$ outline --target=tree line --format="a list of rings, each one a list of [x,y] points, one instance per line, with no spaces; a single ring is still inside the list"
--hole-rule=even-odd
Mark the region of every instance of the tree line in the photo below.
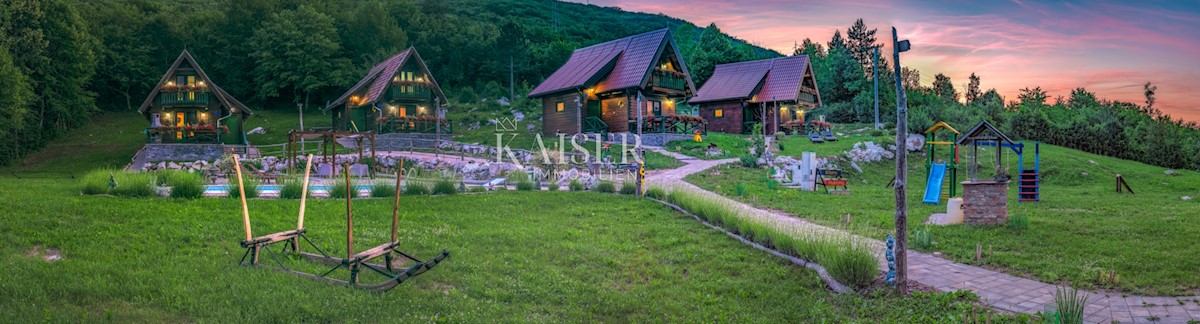
[[[1157,89],[1150,81],[1143,85],[1145,101],[1141,104],[1103,99],[1082,87],[1075,88],[1068,97],[1059,96],[1051,102],[1046,92],[1035,84],[1021,90],[1017,99],[1007,101],[994,89],[983,90],[981,78],[972,72],[964,90],[956,89],[950,77],[938,72],[928,86],[921,83],[920,70],[901,68],[901,82],[908,96],[910,132],[922,132],[937,122],[944,121],[961,129],[972,126],[981,120],[987,120],[1015,139],[1038,141],[1103,155],[1171,168],[1200,169],[1200,126],[1195,122],[1175,118],[1154,107]],[[876,38],[877,29],[869,29],[860,18],[843,32],[839,29],[826,44],[807,39],[795,46],[794,55],[808,55],[812,62],[824,106],[810,113],[824,115],[831,121],[842,123],[874,123],[874,98],[872,72],[873,47],[882,45]],[[880,121],[890,127],[895,126],[895,75],[887,59],[889,54],[881,53],[879,60]]]
[[[690,69],[703,81],[716,64],[783,55],[728,36],[712,25],[703,28],[668,16],[625,12],[618,9],[548,0],[181,0],[167,1],[13,0],[0,4],[0,55],[0,164],[4,166],[41,147],[68,130],[82,126],[95,111],[133,111],[183,49],[189,50],[218,85],[256,109],[295,108],[298,102],[313,110],[345,91],[374,64],[410,46],[417,48],[440,84],[456,103],[470,103],[482,98],[510,97],[510,71],[516,84],[511,94],[520,97],[560,66],[576,48],[657,29],[670,28]]]

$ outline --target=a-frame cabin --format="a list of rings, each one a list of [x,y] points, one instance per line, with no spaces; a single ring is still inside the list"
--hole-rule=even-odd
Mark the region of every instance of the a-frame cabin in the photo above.
[[[534,89],[528,96],[543,99],[543,136],[555,136],[559,134],[636,132],[639,93],[643,119],[643,132],[676,132],[689,133],[697,127],[703,127],[703,121],[695,118],[676,118],[676,105],[687,100],[695,93],[694,85],[669,29],[660,29],[575,50],[567,62]]]
[[[245,144],[244,122],[253,112],[217,85],[204,71],[188,51],[184,50],[150,92],[138,110],[150,122],[146,131],[148,143]]]
[[[327,105],[324,110],[333,114],[333,130],[338,131],[392,133],[450,133],[450,124],[444,117],[438,115],[441,105],[446,104],[447,99],[415,48],[410,47],[376,65],[359,81],[336,100]]]
[[[709,130],[738,134],[749,133],[753,125],[762,123],[766,120],[764,132],[768,134],[791,127],[803,128],[805,111],[819,107],[821,102],[811,64],[806,55],[716,65],[713,75],[689,103],[700,107],[700,116],[709,121]]]

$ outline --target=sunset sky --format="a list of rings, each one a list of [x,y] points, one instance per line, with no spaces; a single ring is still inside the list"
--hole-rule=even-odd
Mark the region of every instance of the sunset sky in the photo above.
[[[1142,85],[1149,80],[1158,86],[1157,107],[1177,118],[1200,122],[1200,29],[1200,1],[1145,2],[1041,2],[1028,0],[996,1],[820,1],[772,0],[741,1],[723,0],[576,0],[602,6],[616,6],[628,11],[668,14],[703,26],[714,23],[728,34],[791,55],[793,45],[807,37],[825,44],[836,30],[844,31],[858,18],[863,18],[869,28],[878,28],[877,38],[884,43],[890,58],[891,44],[890,26],[896,26],[902,39],[910,39],[913,50],[902,54],[903,65],[920,69],[923,85],[930,85],[936,72],[948,75],[961,93],[972,71],[980,76],[982,89],[995,88],[1008,100],[1014,100],[1020,88],[1039,86],[1048,91],[1051,98],[1069,95],[1071,89],[1082,86],[1102,98],[1144,104]]]

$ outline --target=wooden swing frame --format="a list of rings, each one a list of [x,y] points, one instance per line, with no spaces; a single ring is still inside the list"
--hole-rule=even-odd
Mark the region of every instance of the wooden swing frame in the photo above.
[[[396,187],[393,210],[391,240],[386,243],[358,253],[353,252],[353,229],[352,198],[356,196],[350,183],[349,172],[345,173],[347,188],[346,196],[347,244],[347,258],[339,258],[331,256],[319,248],[305,235],[304,220],[313,155],[309,154],[306,166],[297,225],[297,229],[256,237],[252,236],[248,210],[239,160],[234,156],[235,167],[238,179],[239,193],[242,206],[243,221],[246,239],[240,243],[246,250],[240,262],[244,265],[266,267],[308,278],[325,281],[335,284],[376,291],[387,291],[410,278],[428,271],[449,256],[449,250],[444,250],[429,261],[423,261],[399,250],[398,233],[398,209],[403,166],[402,160],[397,172]],[[279,254],[295,254],[313,261],[334,266],[327,271],[319,275],[286,268],[269,246],[286,241]],[[359,273],[365,268],[387,278],[382,282],[371,284],[362,284],[359,279]],[[400,271],[393,268],[393,255],[411,260],[414,264]],[[259,263],[259,257],[264,249],[275,260],[277,267],[265,266]],[[350,271],[349,281],[328,277],[334,271],[343,268]],[[299,247],[301,238],[319,254],[300,252]],[[383,264],[369,263],[381,257],[385,260]]]

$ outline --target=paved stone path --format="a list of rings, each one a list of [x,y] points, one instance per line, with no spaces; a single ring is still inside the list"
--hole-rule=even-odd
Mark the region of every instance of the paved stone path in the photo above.
[[[1056,286],[978,267],[955,262],[917,251],[909,250],[909,279],[945,291],[951,291],[963,289],[974,291],[983,303],[1004,311],[1032,314],[1044,310],[1046,305],[1053,304]],[[1086,323],[1187,323],[1191,321],[1200,321],[1200,296],[1164,297],[1134,296],[1108,292],[1090,292],[1088,303],[1085,307]],[[691,190],[744,210],[748,216],[754,217],[781,229],[800,234],[822,233],[840,235],[851,235],[841,230],[814,224],[798,217],[778,211],[757,208],[702,189],[683,180],[687,175],[700,172],[721,164],[736,162],[738,159],[702,160],[655,148],[654,151],[677,158],[686,165],[675,169],[652,172],[646,178],[650,185],[670,189]],[[884,244],[879,240],[858,237],[875,245],[880,252]],[[886,267],[886,263],[881,263],[881,267]]]

